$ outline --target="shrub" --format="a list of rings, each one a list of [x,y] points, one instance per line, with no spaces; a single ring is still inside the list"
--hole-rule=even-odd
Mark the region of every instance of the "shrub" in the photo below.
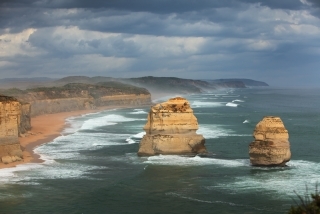
[[[298,196],[299,200],[299,202],[298,202],[294,200],[296,204],[296,206],[292,206],[288,214],[320,214],[320,197],[317,186],[316,185],[316,190],[314,194],[311,194],[311,199],[308,193],[308,188],[304,197],[297,194],[296,195]]]

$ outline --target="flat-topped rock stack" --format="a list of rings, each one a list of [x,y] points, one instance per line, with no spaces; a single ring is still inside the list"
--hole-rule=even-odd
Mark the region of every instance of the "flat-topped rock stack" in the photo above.
[[[255,139],[249,146],[249,151],[250,161],[252,165],[265,166],[283,166],[290,160],[291,156],[289,138],[288,132],[285,127],[280,117],[270,116],[266,116],[257,124],[253,134],[253,136]]]
[[[198,126],[197,118],[195,117],[188,101],[184,98],[180,97],[176,97],[168,100],[167,102],[160,103],[152,107],[148,115],[148,120],[144,128],[146,132],[140,143],[138,154],[140,156],[149,156],[161,154],[193,154],[206,153],[205,140],[202,135],[197,134]]]

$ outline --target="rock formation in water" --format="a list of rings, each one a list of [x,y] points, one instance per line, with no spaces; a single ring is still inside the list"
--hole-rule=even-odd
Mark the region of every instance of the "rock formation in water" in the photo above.
[[[152,107],[148,115],[148,120],[144,128],[146,132],[140,143],[138,154],[140,156],[150,156],[160,154],[193,154],[206,153],[206,147],[204,146],[205,140],[202,135],[196,134],[198,127],[197,119],[194,115],[189,103],[185,98],[177,97],[168,100],[168,101],[156,105]]]
[[[269,166],[283,166],[290,160],[291,156],[290,148],[290,144],[288,140],[289,136],[287,131],[282,121],[279,117],[270,116],[266,116],[257,124],[253,134],[253,136],[255,139],[249,146],[249,151],[250,161],[252,165]]]
[[[20,102],[16,99],[11,97],[0,95],[0,162],[6,163],[10,163],[16,161],[20,161],[22,158],[22,150],[19,141],[18,137],[19,133],[19,127],[21,123],[21,106]]]

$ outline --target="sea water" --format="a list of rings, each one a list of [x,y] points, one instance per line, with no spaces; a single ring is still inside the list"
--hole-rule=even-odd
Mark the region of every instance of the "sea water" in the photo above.
[[[140,138],[145,134],[142,129],[146,122],[148,108],[114,109],[67,119],[68,126],[59,137],[35,149],[45,163],[30,163],[17,166],[19,167],[0,170],[0,213],[204,213],[286,213],[297,198],[296,193],[303,196],[309,188],[308,193],[313,193],[320,178],[320,91],[313,89],[289,89],[253,88],[252,89],[224,90],[209,93],[185,96],[190,102],[199,123],[198,133],[205,137],[209,157],[190,157],[174,155],[162,155],[150,157],[137,157]],[[287,167],[264,168],[251,166],[249,161],[248,146],[253,139],[252,134],[256,124],[266,115],[280,116],[289,132],[291,146],[292,158]]]

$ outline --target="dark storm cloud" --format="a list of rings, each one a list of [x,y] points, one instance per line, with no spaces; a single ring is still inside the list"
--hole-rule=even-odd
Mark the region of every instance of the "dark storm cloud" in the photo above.
[[[0,67],[7,75],[26,76],[42,76],[89,75],[104,75],[124,77],[149,75],[160,76],[174,76],[190,78],[209,78],[238,77],[270,80],[276,76],[294,76],[303,70],[311,79],[320,79],[315,72],[320,65],[318,61],[320,50],[319,38],[320,34],[319,14],[320,0],[268,0],[264,1],[244,0],[223,1],[219,0],[137,0],[133,1],[123,0],[9,0],[0,0],[0,40]]]
[[[250,25],[255,17],[240,17],[239,12],[247,10],[249,4],[259,4],[277,8],[297,9],[301,8],[302,4],[299,0],[268,1],[238,0],[227,1],[197,0],[188,1],[182,0],[175,1],[167,0],[140,0],[128,2],[124,0],[102,1],[78,1],[44,0],[40,1],[32,0],[25,1],[19,0],[9,1],[3,0],[0,15],[0,29],[8,29],[12,32],[20,32],[24,29],[29,28],[37,28],[57,26],[77,26],[83,29],[99,31],[138,34],[178,36],[218,36],[233,35],[246,37],[255,32],[256,24]],[[186,24],[190,25],[205,22],[219,23],[228,25],[228,29],[217,30],[213,28],[209,29],[189,28],[181,28]],[[233,27],[240,27],[244,21],[249,28],[230,31]],[[64,9],[77,8],[76,13],[69,13]]]
[[[26,7],[30,6],[34,7],[51,8],[106,8],[118,10],[137,11],[145,11],[155,13],[176,13],[189,11],[202,10],[208,8],[214,8],[235,6],[239,4],[236,0],[225,1],[215,0],[178,0],[174,1],[170,0],[137,0],[133,1],[121,0],[93,0],[89,1],[85,0],[71,0],[67,1],[55,0],[41,0],[43,1],[31,0],[26,1],[22,0],[1,0],[1,7]]]
[[[262,1],[252,0],[231,0],[227,1],[215,0],[174,0],[176,1],[168,0],[137,0],[133,1],[121,0],[107,0],[109,1],[101,0],[69,0],[67,1],[57,0],[3,0],[1,2],[2,6],[25,7],[31,6],[35,7],[54,8],[109,8],[117,10],[140,11],[150,12],[155,13],[181,13],[191,11],[195,11],[204,10],[210,8],[235,7],[238,7],[241,3],[258,4],[272,8],[281,9],[290,9],[292,10],[299,9],[304,5],[298,0],[266,0]],[[318,0],[309,0],[312,2],[318,3]]]
[[[302,8],[303,6],[303,4],[298,0],[268,0],[264,1],[264,0],[259,1],[255,0],[239,0],[242,2],[251,3],[251,4],[255,3],[259,3],[263,6],[266,6],[273,9],[283,9],[298,10]]]
[[[153,35],[176,36],[201,36],[208,37],[213,36],[244,37],[253,36],[262,32],[270,32],[271,24],[262,26],[255,20],[254,15],[241,17],[239,13],[246,10],[239,8],[236,13],[233,9],[227,8],[223,8],[219,10],[213,9],[208,9],[202,13],[196,12],[190,12],[178,15],[174,14],[170,15],[146,13],[147,12],[118,12],[111,10],[92,10],[76,9],[72,12],[62,9],[57,10],[51,9],[45,9],[41,10],[37,9],[24,10],[20,8],[16,8],[2,14],[7,18],[0,19],[0,25],[2,29],[10,29],[11,33],[20,32],[27,28],[39,28],[59,26],[77,26],[82,29],[104,32]],[[17,17],[16,14],[23,14]]]
[[[318,0],[306,0],[311,3],[312,3],[312,6],[317,7],[319,8],[320,6],[320,1]]]
[[[136,57],[140,55],[137,45],[132,41],[126,41],[125,36],[119,35],[113,35],[107,38],[83,38],[79,39],[73,36],[75,35],[70,35],[59,33],[55,33],[53,29],[45,28],[37,31],[30,36],[28,41],[35,47],[45,49],[48,54],[49,52],[49,57],[56,56],[60,58],[69,57],[78,54],[100,54],[104,56],[130,57],[134,56]]]

